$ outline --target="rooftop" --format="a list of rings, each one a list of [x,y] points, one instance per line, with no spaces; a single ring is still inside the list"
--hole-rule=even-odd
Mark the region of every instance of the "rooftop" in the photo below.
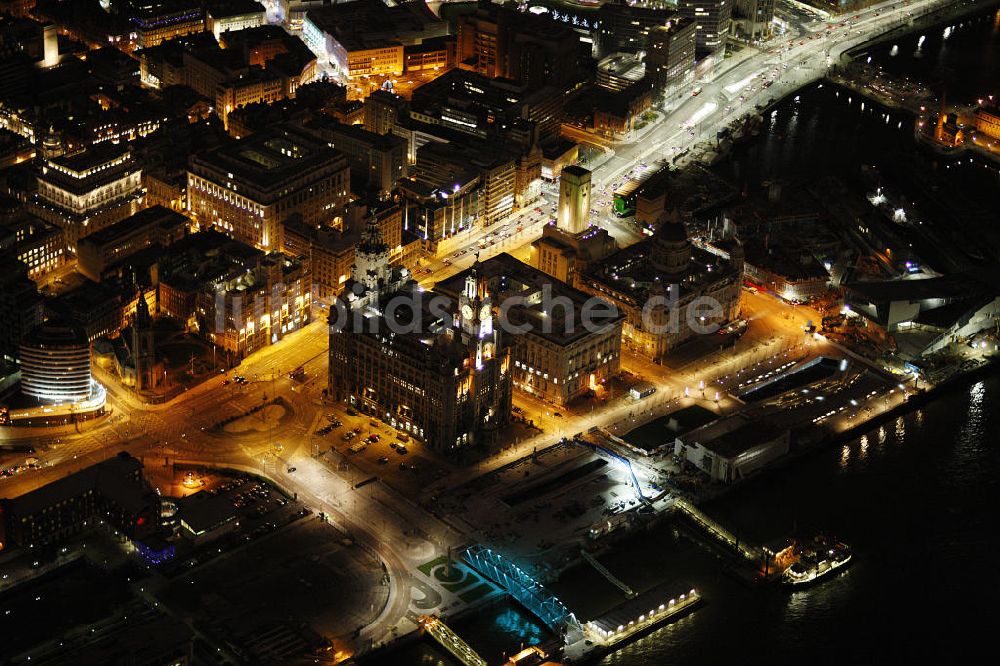
[[[102,244],[110,242],[141,228],[152,225],[157,225],[166,230],[172,229],[188,224],[188,218],[174,211],[158,205],[141,210],[135,214],[110,226],[91,234],[79,242],[89,244]]]
[[[197,173],[204,169],[214,171],[213,178],[231,179],[236,187],[249,186],[258,191],[266,203],[283,195],[290,181],[299,179],[313,171],[339,161],[346,167],[346,159],[319,139],[304,131],[294,129],[289,126],[280,126],[270,130],[262,131],[193,156],[190,161],[191,170]]]
[[[81,496],[90,491],[94,491],[111,496],[120,504],[128,508],[141,509],[145,503],[142,498],[146,491],[142,484],[135,482],[133,477],[142,470],[142,463],[124,451],[115,456],[95,464],[20,496],[8,500],[7,507],[10,512],[19,516],[28,516],[66,500]]]
[[[435,291],[455,298],[460,293],[468,275],[474,270],[479,278],[485,278],[494,297],[494,305],[501,305],[507,297],[521,297],[522,303],[507,310],[506,315],[513,325],[530,325],[530,332],[560,345],[567,345],[598,331],[602,331],[622,320],[625,316],[611,304],[590,295],[562,282],[506,253],[502,253],[435,284]],[[586,327],[583,317],[585,311],[589,316],[591,324]],[[567,298],[572,305],[568,308],[561,305]],[[552,304],[550,310],[545,310],[546,304]],[[595,307],[595,300],[601,306]]]
[[[758,421],[750,422],[742,418],[736,417],[705,426],[703,431],[692,432],[692,439],[696,439],[704,448],[711,451],[724,458],[732,459],[756,447],[774,440],[781,436],[783,432],[766,423]]]
[[[214,495],[205,491],[200,491],[194,494],[177,500],[180,518],[196,535],[206,532],[237,518],[238,512],[229,495],[224,493]]]

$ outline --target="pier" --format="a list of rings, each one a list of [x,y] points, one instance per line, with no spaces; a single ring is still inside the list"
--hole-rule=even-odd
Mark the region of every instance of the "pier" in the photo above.
[[[726,546],[732,551],[737,552],[749,561],[755,564],[761,560],[762,553],[756,548],[740,542],[738,538],[722,526],[684,499],[677,499],[674,504],[674,509],[680,512],[715,540]]]
[[[918,115],[937,104],[934,93],[922,84],[889,74],[863,62],[853,62],[842,70],[831,74],[827,77],[832,81],[887,108],[902,110]]]
[[[466,666],[487,666],[487,662],[456,634],[442,621],[435,615],[421,615],[418,619],[419,626],[431,636],[454,657]]]
[[[636,638],[693,609],[703,600],[694,588],[680,594],[676,594],[676,584],[670,583],[657,586],[628,601],[624,602],[599,617],[585,622],[583,638],[565,646],[564,655],[570,660],[578,660],[593,654],[606,652],[614,649],[623,643]],[[674,592],[669,591],[669,587],[674,587]]]
[[[630,599],[634,598],[637,594],[629,586],[615,576],[605,567],[585,550],[581,550],[581,557],[610,582],[621,590]]]

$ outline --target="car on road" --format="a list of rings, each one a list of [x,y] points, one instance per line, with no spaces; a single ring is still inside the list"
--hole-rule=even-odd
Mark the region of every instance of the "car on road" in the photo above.
[[[293,473],[295,472],[297,468],[295,467],[291,467],[287,468],[287,470],[288,473]]]
[[[554,412],[553,415],[554,417],[561,418],[563,415],[559,412]]]
[[[357,416],[358,412],[353,408],[348,408],[346,411],[347,414],[353,416]]]
[[[380,464],[386,464],[389,462],[389,458],[385,456],[379,458],[377,462]]]
[[[353,438],[355,437],[355,433],[353,431],[349,431],[342,436],[343,441],[349,441]]]
[[[399,444],[395,449],[397,453],[401,455],[405,455],[408,453],[408,449],[405,445]]]

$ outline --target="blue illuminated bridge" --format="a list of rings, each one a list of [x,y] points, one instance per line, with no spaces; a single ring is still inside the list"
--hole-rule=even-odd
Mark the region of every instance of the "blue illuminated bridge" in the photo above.
[[[479,544],[466,548],[461,556],[467,564],[481,574],[497,584],[554,632],[564,637],[567,642],[575,642],[582,634],[582,628],[578,620],[560,600],[516,565],[497,552]]]

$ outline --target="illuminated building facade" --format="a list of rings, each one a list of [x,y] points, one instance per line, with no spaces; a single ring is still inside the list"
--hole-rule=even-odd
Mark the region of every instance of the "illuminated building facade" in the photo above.
[[[655,77],[658,86],[663,90],[677,85],[693,74],[695,63],[696,41],[696,23],[679,15],[674,17],[665,25],[657,26],[650,30],[648,37],[648,47],[646,53],[646,72]]]
[[[1000,108],[996,107],[984,107],[977,108],[975,115],[975,122],[976,130],[993,139],[1000,139]]]
[[[575,285],[579,276],[585,272],[588,266],[603,259],[618,250],[618,244],[608,231],[598,226],[590,227],[579,233],[573,233],[554,225],[544,225],[541,237],[532,242],[531,260],[534,267],[568,285]]]
[[[572,165],[564,168],[561,173],[560,180],[558,211],[558,226],[570,233],[578,233],[586,229],[589,225],[591,190],[591,171],[578,166]]]
[[[265,21],[265,7],[254,0],[223,0],[210,3],[206,11],[205,28],[218,39],[223,32],[234,31],[257,27],[263,25]]]
[[[691,245],[682,221],[676,214],[665,212],[653,237],[618,251],[592,267],[577,281],[582,290],[611,302],[626,316],[623,331],[623,345],[638,354],[659,363],[668,352],[704,331],[709,332],[738,316],[743,270],[742,249],[738,247],[726,258]]]
[[[596,27],[593,34],[593,57],[602,58],[615,52],[636,53],[648,50],[650,33],[658,27],[669,24],[676,16],[674,10],[635,6],[621,2],[604,2],[597,11]]]
[[[333,395],[444,452],[490,442],[510,419],[512,374],[510,348],[494,325],[495,305],[486,281],[478,278],[474,267],[456,300],[448,300],[451,312],[438,313],[430,305],[430,296],[416,288],[405,269],[390,269],[387,261],[388,247],[379,236],[377,226],[371,224],[358,251],[352,278],[331,312],[330,355],[330,390]],[[405,323],[405,331],[393,331],[388,321]]]
[[[200,3],[181,0],[181,2],[161,2],[151,3],[133,12],[129,18],[135,33],[135,47],[139,49],[157,46],[164,41],[194,33],[201,33],[205,28],[205,18]]]
[[[36,401],[41,407],[42,412],[56,414],[49,406],[62,407],[61,414],[81,413],[104,408],[104,390],[93,381],[91,374],[91,356],[90,343],[84,330],[79,326],[64,320],[51,320],[35,329],[21,341],[20,358],[22,378],[22,394]],[[25,418],[25,415],[11,413],[12,420]]]
[[[600,390],[604,381],[619,374],[623,315],[603,301],[597,306],[589,295],[568,285],[552,280],[549,275],[520,261],[505,252],[479,264],[477,273],[511,324],[526,327],[524,333],[512,336],[513,387],[560,406],[592,390]],[[466,270],[435,285],[435,291],[457,298],[470,273]],[[590,313],[588,325],[584,326],[583,315],[585,311]],[[520,299],[505,307],[505,301],[513,297]]]
[[[350,172],[346,158],[309,133],[285,125],[272,130],[255,133],[250,136],[192,156],[189,162],[187,190],[188,208],[200,225],[216,227],[243,242],[268,251],[281,248],[281,220],[297,212],[307,224],[324,224],[330,222],[348,198]]]
[[[45,160],[37,177],[38,192],[29,203],[29,210],[38,217],[63,228],[69,249],[74,252],[79,239],[125,218],[137,211],[142,206],[142,174],[128,146],[102,143],[81,152]]]
[[[347,77],[402,74],[405,66],[404,47],[447,34],[447,23],[441,20],[422,2],[405,2],[389,8],[379,0],[354,0],[350,2],[325,5],[307,9],[302,28],[303,38],[317,54],[325,54],[327,60]]]
[[[299,260],[275,252],[264,257],[259,266],[249,271],[232,270],[211,281],[200,289],[195,299],[196,316],[201,334],[214,344],[237,359],[241,359],[280,340],[287,334],[299,329],[311,321],[312,297],[308,272]]]
[[[735,0],[678,0],[677,7],[679,13],[696,24],[696,48],[699,58],[706,55],[714,54],[724,49],[730,30],[733,5]]]
[[[28,277],[35,279],[41,278],[45,274],[62,266],[66,260],[66,246],[64,233],[62,229],[29,214],[15,213],[8,222],[0,222],[0,228],[4,227],[12,233],[14,239],[13,254],[28,267]]]

